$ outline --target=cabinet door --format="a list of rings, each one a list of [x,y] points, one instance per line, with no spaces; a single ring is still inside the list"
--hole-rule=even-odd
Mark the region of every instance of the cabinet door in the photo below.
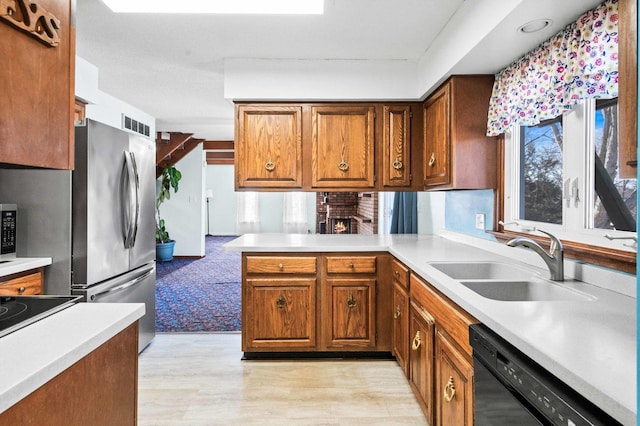
[[[397,187],[410,186],[411,182],[411,156],[410,148],[411,144],[410,131],[410,106],[406,105],[385,105],[383,112],[383,186],[388,187]]]
[[[376,281],[373,277],[363,279],[327,279],[325,287],[323,321],[322,329],[325,334],[325,344],[327,348],[340,349],[345,349],[350,347],[366,349],[372,349],[376,346],[375,329],[375,287]]]
[[[424,178],[425,186],[430,186],[446,184],[450,182],[450,135],[451,131],[450,126],[450,84],[446,84],[429,98],[424,105]]]
[[[315,278],[250,278],[245,281],[245,297],[243,301],[243,350],[262,348],[314,348],[316,344],[316,282]]]
[[[312,187],[345,187],[370,188],[374,187],[374,106],[316,106],[311,108],[312,114]]]
[[[301,148],[302,108],[298,106],[248,105],[239,105],[237,110],[236,141],[236,188],[262,187],[283,188],[300,188],[302,184],[302,159]]]
[[[435,359],[436,379],[436,415],[437,425],[445,426],[454,425],[473,426],[473,370],[471,362],[450,340],[446,334],[439,330],[436,334],[436,355]]]
[[[0,162],[40,167],[72,170],[74,165],[73,123],[75,40],[75,30],[72,15],[75,3],[69,0],[40,0],[36,1],[16,1],[2,2],[2,14],[5,22],[0,26],[0,45],[2,93],[0,97]],[[31,8],[30,18],[23,16],[23,8]],[[13,8],[16,13],[9,13]]]
[[[408,361],[409,349],[409,298],[406,289],[398,283],[394,283],[393,304],[393,347],[392,349],[398,363],[402,368],[408,378],[409,376],[409,365]]]
[[[410,383],[417,397],[428,423],[433,424],[434,409],[433,408],[433,383],[434,327],[435,327],[433,319],[426,314],[419,305],[412,302],[410,304],[410,332],[409,336],[411,341],[410,362]]]

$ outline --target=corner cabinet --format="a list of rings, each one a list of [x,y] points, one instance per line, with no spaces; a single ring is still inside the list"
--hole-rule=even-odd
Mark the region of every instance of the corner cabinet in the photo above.
[[[302,108],[298,106],[264,105],[240,105],[237,109],[235,136],[236,146],[236,188],[302,188]]]
[[[371,106],[356,106],[327,105],[325,106],[311,106],[312,132],[312,188],[339,188],[343,187],[360,188],[374,188],[374,126],[375,108]]]
[[[75,31],[73,17],[73,2],[69,0],[39,0],[37,4],[28,2],[3,2],[3,7],[16,10],[12,14],[3,9],[4,21],[0,26],[0,55],[3,65],[0,69],[0,79],[3,83],[0,99],[0,163],[14,164],[57,169],[74,169],[74,128],[73,124],[74,110]],[[33,8],[31,19],[23,17],[23,9],[17,5],[23,3]],[[57,25],[46,24],[55,20]]]
[[[486,127],[489,101],[494,79],[492,75],[475,75],[471,76],[453,76],[425,100],[423,107],[424,141],[424,189],[487,189],[496,187],[496,171],[497,143],[495,138],[486,136]]]
[[[290,255],[281,254],[243,253],[242,322],[242,348],[247,358],[260,353],[314,352],[390,352],[391,323],[390,306],[391,287],[379,286],[381,274],[388,274],[389,256],[385,254],[309,253]],[[379,338],[379,333],[385,334]]]
[[[409,338],[410,334],[409,329],[409,296],[408,292],[409,286],[409,269],[394,258],[391,265],[393,288],[393,294],[392,315],[393,319],[392,342],[392,352],[406,376],[409,377]]]

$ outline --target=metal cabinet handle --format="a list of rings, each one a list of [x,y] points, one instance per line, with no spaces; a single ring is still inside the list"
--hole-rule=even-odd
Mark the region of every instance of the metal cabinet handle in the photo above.
[[[403,168],[403,164],[399,157],[398,156],[392,164],[393,168],[397,170],[401,170]]]
[[[349,168],[349,167],[348,163],[343,160],[338,164],[338,169],[343,172],[346,172]]]
[[[354,269],[355,266],[353,262],[352,261],[349,265],[349,268]]]
[[[455,387],[452,376],[450,376],[449,379],[444,388],[444,394],[443,392],[444,399],[447,403],[451,401],[455,396],[455,391],[456,393]]]
[[[281,263],[279,263],[278,266],[279,270],[283,271],[282,270],[284,269],[284,265]]]
[[[26,287],[22,286],[23,287],[18,288],[18,292],[20,293],[24,293],[26,291]]]
[[[399,277],[400,273],[400,272],[396,270],[397,271],[394,271],[395,276],[398,277]]]
[[[412,350],[416,351],[417,350],[418,350],[421,345],[421,335],[419,330],[417,330],[412,343]]]
[[[401,308],[399,304],[396,308],[396,310],[393,317],[395,319],[399,319],[401,315]]]
[[[433,167],[436,161],[435,152],[432,152],[430,159],[428,163],[428,166]]]
[[[270,172],[274,170],[275,169],[275,165],[273,161],[270,160],[265,163],[265,169]]]
[[[281,294],[276,301],[276,307],[279,309],[284,309],[287,303],[287,302],[283,295]]]
[[[356,307],[357,303],[357,302],[353,296],[354,295],[350,294],[347,300],[347,304],[348,308],[352,309],[352,308]]]

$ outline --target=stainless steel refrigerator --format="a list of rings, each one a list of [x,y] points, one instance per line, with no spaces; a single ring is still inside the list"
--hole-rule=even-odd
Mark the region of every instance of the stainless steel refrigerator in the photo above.
[[[75,127],[75,169],[72,174],[72,272],[71,293],[85,296],[86,302],[141,302],[146,304],[146,312],[139,322],[139,351],[143,350],[155,335],[155,144],[151,140],[87,119],[84,124]]]

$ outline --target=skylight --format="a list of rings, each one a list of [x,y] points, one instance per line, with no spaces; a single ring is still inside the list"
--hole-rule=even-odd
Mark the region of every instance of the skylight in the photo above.
[[[237,14],[323,14],[324,0],[221,0],[184,0],[180,1],[172,0],[102,0],[113,12],[120,13],[190,13]]]

